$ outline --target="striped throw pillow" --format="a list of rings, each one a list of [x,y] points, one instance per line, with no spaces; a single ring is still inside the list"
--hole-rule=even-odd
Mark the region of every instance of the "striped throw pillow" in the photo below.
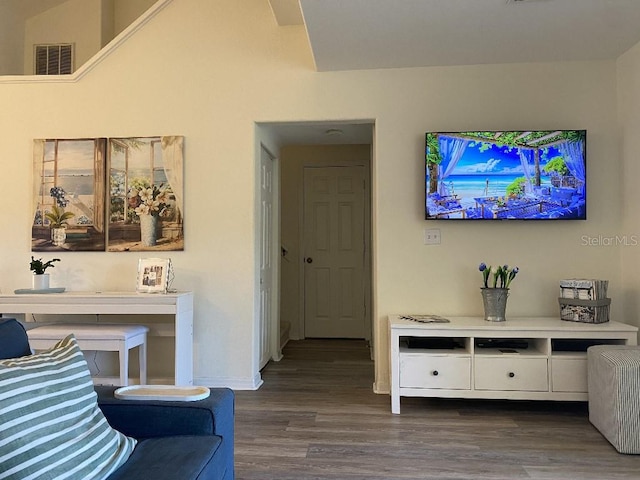
[[[34,355],[0,361],[0,479],[20,480],[105,479],[128,459],[136,443],[136,439],[130,438],[111,428],[97,405],[97,398],[87,364],[75,338],[71,334],[49,350]]]

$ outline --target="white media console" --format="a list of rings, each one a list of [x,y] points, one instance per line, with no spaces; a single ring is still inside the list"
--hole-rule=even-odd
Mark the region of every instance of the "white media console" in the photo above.
[[[565,321],[555,318],[531,317],[511,318],[504,322],[489,322],[480,317],[448,317],[450,323],[422,323],[392,315],[389,319],[391,368],[391,409],[393,414],[400,414],[400,397],[440,397],[463,398],[587,401],[587,362],[586,349],[593,344],[636,345],[638,327],[613,321],[599,324],[591,324]]]

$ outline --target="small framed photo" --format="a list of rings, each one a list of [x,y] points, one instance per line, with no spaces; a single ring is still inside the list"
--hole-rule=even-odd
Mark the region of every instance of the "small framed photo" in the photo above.
[[[168,288],[168,282],[171,266],[171,260],[160,258],[141,258],[138,265],[137,286],[136,291],[140,293],[166,293]]]

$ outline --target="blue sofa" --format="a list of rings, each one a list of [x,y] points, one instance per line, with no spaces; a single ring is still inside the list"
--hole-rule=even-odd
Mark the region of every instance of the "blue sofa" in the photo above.
[[[189,402],[123,400],[114,398],[115,387],[96,386],[98,405],[111,426],[125,434],[139,440],[132,454],[124,464],[110,476],[108,480],[191,480],[234,480],[234,395],[231,390],[224,388],[211,389],[211,395],[204,400]],[[14,319],[0,319],[0,359],[20,357],[31,354],[26,333],[21,323]]]

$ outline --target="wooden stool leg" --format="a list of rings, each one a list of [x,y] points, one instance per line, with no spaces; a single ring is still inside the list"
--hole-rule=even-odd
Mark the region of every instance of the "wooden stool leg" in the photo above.
[[[147,348],[146,337],[144,341],[139,347],[139,359],[140,381],[140,385],[147,385]]]
[[[124,342],[119,351],[120,369],[120,384],[123,386],[128,386],[129,384],[128,380],[129,360],[129,352],[125,342]]]

